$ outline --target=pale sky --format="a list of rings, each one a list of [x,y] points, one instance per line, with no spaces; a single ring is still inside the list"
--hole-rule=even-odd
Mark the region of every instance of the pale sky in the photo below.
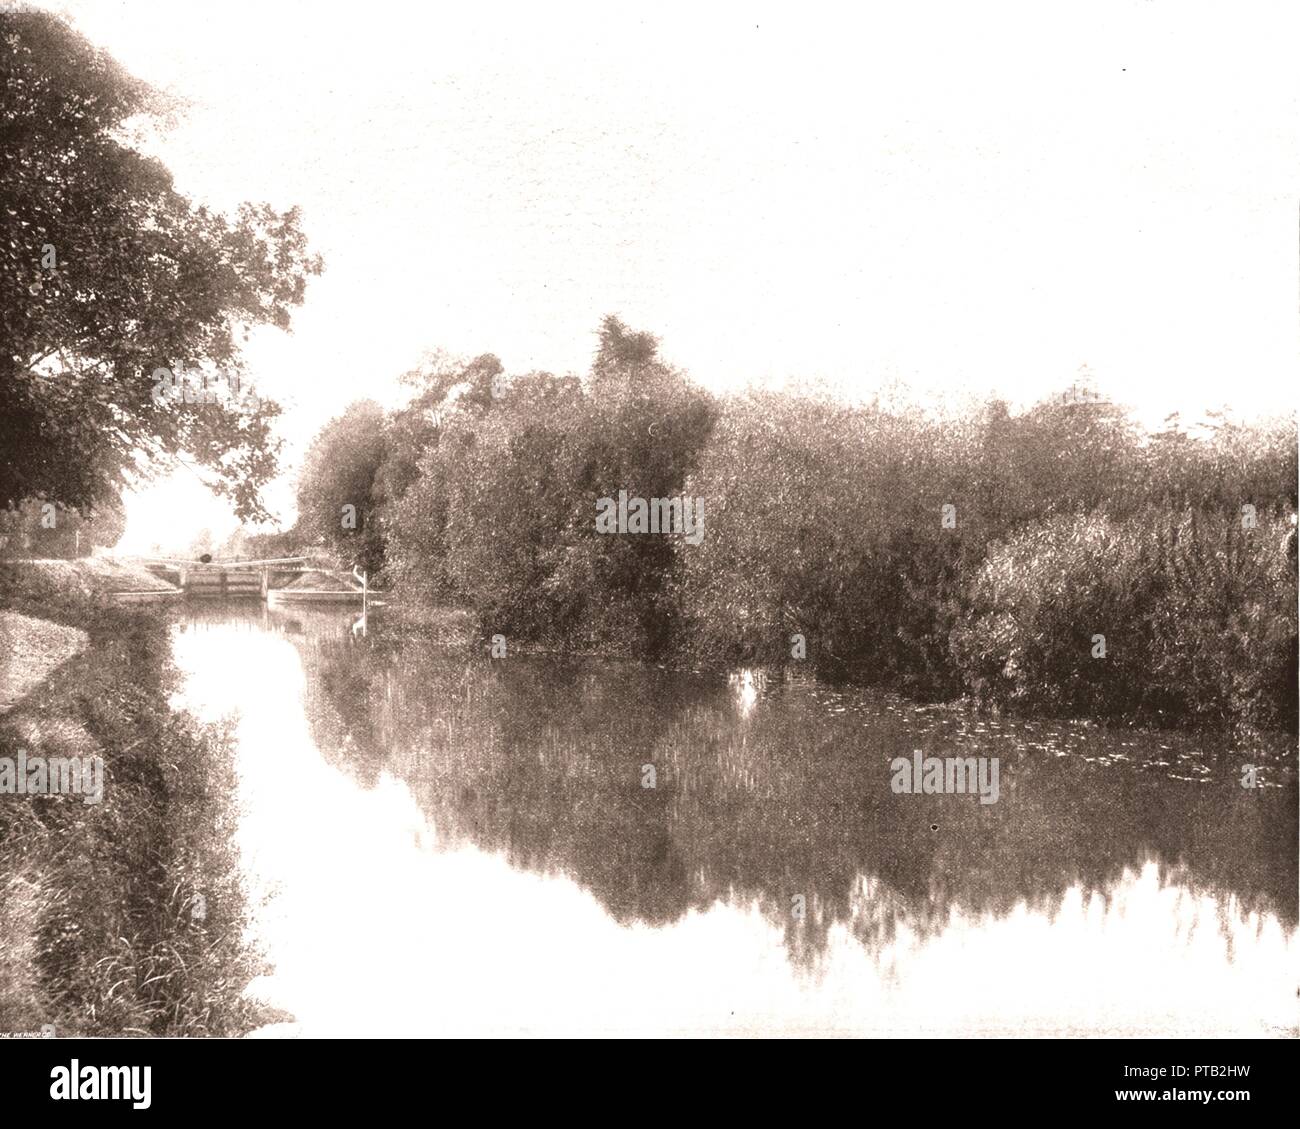
[[[1228,403],[1243,414],[1294,409],[1300,224],[1300,7],[1294,4],[1178,2],[802,4],[331,3],[86,0],[51,4],[139,76],[189,101],[190,110],[158,148],[184,192],[225,209],[247,198],[303,207],[305,231],[326,262],[289,334],[259,332],[248,355],[252,382],[287,407],[288,474],[310,434],[355,398],[397,399],[396,376],[434,346],[465,355],[495,351],[509,370],[584,371],[605,312],[662,336],[664,355],[713,389],[816,376],[862,394],[893,378],[941,395],[995,389],[1020,405],[1066,386],[1085,362],[1102,393],[1135,406],[1144,419]],[[193,497],[188,473],[170,487],[130,501],[128,540],[234,524]]]

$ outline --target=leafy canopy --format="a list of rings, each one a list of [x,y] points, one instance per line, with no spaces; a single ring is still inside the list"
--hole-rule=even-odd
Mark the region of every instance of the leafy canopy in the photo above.
[[[213,490],[232,498],[241,518],[264,518],[259,489],[276,473],[276,445],[269,428],[279,406],[260,397],[248,411],[225,402],[175,403],[154,397],[155,369],[240,381],[240,345],[255,324],[289,327],[291,309],[303,301],[306,279],[321,270],[319,258],[309,254],[296,209],[281,213],[266,204],[243,204],[232,219],[196,205],[176,190],[169,170],[130,144],[130,127],[161,120],[161,98],[52,15],[33,11],[0,12],[0,431],[0,507],[37,497],[81,509],[110,500],[132,476],[160,469],[183,454],[210,470]]]

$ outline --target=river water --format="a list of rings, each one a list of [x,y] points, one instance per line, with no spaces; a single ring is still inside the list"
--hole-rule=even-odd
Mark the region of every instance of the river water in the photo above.
[[[236,834],[254,910],[253,930],[272,970],[250,990],[296,1019],[292,1031],[321,1036],[663,1034],[1298,1034],[1295,749],[1281,737],[1236,748],[1228,739],[983,717],[772,672],[689,673],[624,662],[481,655],[456,642],[372,612],[362,633],[352,612],[221,604],[180,609],[172,635],[184,706],[204,720],[234,719],[239,782]],[[999,758],[999,798],[894,793],[890,761],[922,754]],[[1240,786],[1248,762],[1259,787]]]

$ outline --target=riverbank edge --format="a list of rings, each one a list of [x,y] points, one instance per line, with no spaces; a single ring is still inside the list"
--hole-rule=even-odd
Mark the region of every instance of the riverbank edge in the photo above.
[[[103,593],[15,591],[0,591],[0,608],[82,630],[88,637],[87,650],[65,662],[0,718],[0,756],[100,756],[104,767],[103,802],[87,805],[80,796],[0,796],[0,1030],[28,1032],[52,1028],[57,1035],[237,1036],[282,1017],[244,998],[247,984],[266,969],[247,939],[248,905],[232,840],[236,791],[231,736],[220,727],[202,726],[168,704],[179,678],[172,665],[167,620],[162,610],[145,606],[113,606]]]
[[[763,672],[778,679],[793,671],[830,688],[860,690],[883,694],[918,708],[976,716],[1092,725],[1118,731],[1159,730],[1211,737],[1226,737],[1247,746],[1271,738],[1297,739],[1294,728],[1258,728],[1240,718],[1220,726],[1179,724],[1175,719],[1152,712],[1094,716],[1055,712],[1035,707],[1032,703],[1007,702],[966,692],[948,696],[916,693],[910,685],[873,678],[858,663],[831,667],[817,662],[815,657],[778,663],[737,655],[729,661],[687,643],[653,658],[637,654],[628,646],[581,646],[515,637],[493,630],[470,605],[460,603],[428,605],[398,588],[388,591],[392,603],[384,609],[385,619],[400,632],[414,634],[432,632],[443,645],[466,645],[491,656],[497,634],[504,640],[504,656],[498,650],[496,658],[522,657],[575,661],[593,660],[637,663],[671,672],[698,674],[725,679],[743,669]]]

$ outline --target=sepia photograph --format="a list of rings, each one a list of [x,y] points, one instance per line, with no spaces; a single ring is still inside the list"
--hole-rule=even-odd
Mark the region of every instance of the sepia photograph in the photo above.
[[[1297,781],[1297,421],[1300,334],[1300,11],[1287,3],[553,3],[288,0],[2,0],[0,31],[0,1039],[51,1064],[21,1083],[41,1099],[162,1108],[163,1076],[234,1053],[280,1071],[301,1048],[361,1040],[790,1039],[1106,1041],[1114,1063],[1089,1078],[1107,1102],[1249,1102],[1251,1061],[1300,1033]],[[1188,1051],[1144,1054],[1134,1040],[1183,1040]]]

